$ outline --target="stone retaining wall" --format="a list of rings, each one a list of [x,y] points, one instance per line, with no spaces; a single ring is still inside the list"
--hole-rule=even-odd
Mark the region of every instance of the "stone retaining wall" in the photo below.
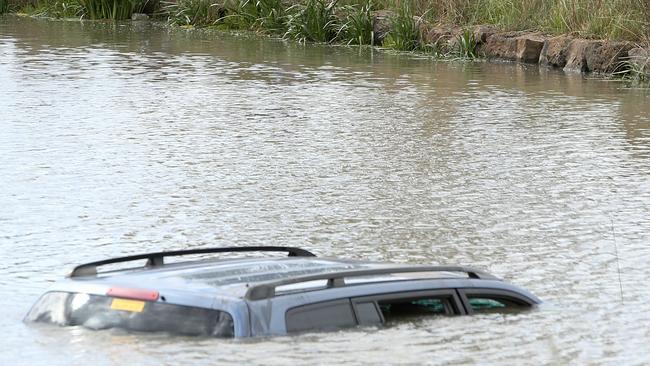
[[[477,54],[489,59],[505,60],[536,64],[548,67],[560,68],[567,72],[590,72],[606,74],[613,74],[634,67],[638,70],[650,71],[650,49],[641,48],[630,42],[605,40],[595,40],[579,38],[569,35],[551,36],[538,32],[502,32],[490,25],[480,25],[473,27],[472,31],[477,44]],[[421,23],[424,44],[436,44],[440,50],[453,50],[458,39],[464,31],[461,27],[448,27],[432,26]],[[390,19],[393,14],[387,10],[374,13],[375,44],[380,45],[386,35],[390,30]]]

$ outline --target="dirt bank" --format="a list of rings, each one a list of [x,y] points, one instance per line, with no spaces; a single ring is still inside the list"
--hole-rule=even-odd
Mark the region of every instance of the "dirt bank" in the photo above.
[[[422,43],[430,45],[442,50],[453,50],[459,41],[469,31],[475,44],[475,53],[480,57],[495,60],[503,60],[535,64],[545,67],[559,68],[567,72],[592,73],[611,75],[633,71],[646,73],[650,71],[650,49],[641,47],[633,42],[581,38],[570,35],[550,35],[539,32],[521,31],[503,32],[491,25],[478,25],[468,29],[457,26],[449,26],[431,25],[418,19],[422,35]],[[391,19],[394,15],[387,11],[373,12],[373,28],[377,45],[381,45],[383,40],[391,31]]]

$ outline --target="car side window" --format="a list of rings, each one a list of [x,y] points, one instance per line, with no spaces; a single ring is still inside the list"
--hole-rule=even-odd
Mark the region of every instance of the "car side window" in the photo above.
[[[490,298],[474,297],[469,297],[468,302],[470,306],[474,312],[488,311],[495,310],[500,310],[505,308],[508,306],[502,301]]]
[[[382,314],[386,322],[405,320],[412,318],[416,318],[424,316],[441,315],[450,315],[454,314],[448,297],[426,297],[422,298],[404,298],[380,300],[378,304]]]
[[[420,291],[388,294],[361,298],[353,299],[360,324],[365,325],[382,323],[405,320],[427,316],[436,316],[455,315],[461,313],[459,299],[454,290],[437,290],[435,291]]]
[[[351,303],[349,299],[328,301],[296,307],[287,311],[286,316],[286,328],[289,333],[295,332],[333,330],[343,328],[356,326],[357,323]]]
[[[524,301],[513,296],[508,296],[507,294],[489,293],[483,293],[478,292],[474,293],[465,293],[467,303],[472,313],[501,313],[518,312],[531,306]]]

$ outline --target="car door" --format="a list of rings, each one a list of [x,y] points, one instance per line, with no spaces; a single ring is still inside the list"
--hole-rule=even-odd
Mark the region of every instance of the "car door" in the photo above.
[[[315,331],[335,330],[345,328],[356,326],[358,323],[352,305],[349,298],[325,301],[303,305],[291,308],[286,312],[285,317],[286,331],[289,333]]]

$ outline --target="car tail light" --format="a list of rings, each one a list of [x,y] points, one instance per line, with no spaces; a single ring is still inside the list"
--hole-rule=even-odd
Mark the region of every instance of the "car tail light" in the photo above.
[[[118,287],[113,287],[108,290],[106,294],[108,296],[122,298],[138,300],[150,301],[154,301],[158,300],[159,296],[159,292],[158,291],[139,289],[124,288]]]

